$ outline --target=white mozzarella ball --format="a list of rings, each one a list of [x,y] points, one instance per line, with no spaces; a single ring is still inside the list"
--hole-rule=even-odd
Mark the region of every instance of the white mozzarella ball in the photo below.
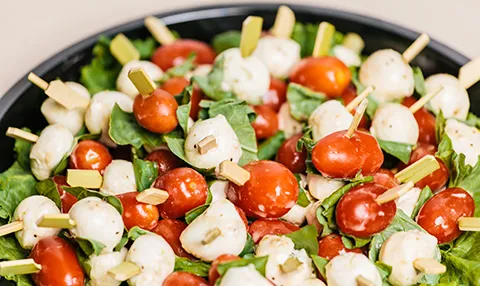
[[[253,264],[248,264],[247,266],[230,268],[222,277],[219,286],[236,286],[240,285],[245,286],[271,286],[272,284],[264,277],[258,272]]]
[[[217,167],[223,160],[231,160],[237,164],[242,154],[241,146],[236,134],[226,119],[223,115],[217,115],[216,117],[201,121],[197,121],[192,127],[185,140],[185,154],[186,158],[190,164],[198,168],[203,168],[208,169]],[[211,149],[206,154],[199,154],[198,144],[201,140],[210,135],[215,137],[217,146]]]
[[[307,183],[309,192],[313,197],[321,202],[328,197],[337,190],[344,186],[346,184],[342,180],[338,180],[327,178],[317,174],[307,174]]]
[[[237,255],[241,253],[246,243],[247,231],[244,223],[234,205],[228,199],[223,199],[212,203],[205,212],[188,225],[186,229],[181,233],[180,239],[182,246],[185,250],[201,260],[208,261],[212,261],[219,256],[223,254],[228,254]],[[212,232],[217,232],[217,236],[212,236]]]
[[[416,145],[419,135],[419,129],[418,124],[415,118],[408,108],[400,104],[392,103],[387,103],[382,105],[378,108],[372,121],[372,125],[370,129],[371,134],[375,137],[382,140]]]
[[[54,124],[46,127],[41,133],[37,141],[33,146],[29,155],[31,168],[33,175],[39,180],[44,180],[49,178],[53,169],[61,162],[65,155],[69,155],[71,153],[75,140],[73,135],[68,128],[60,124]]]
[[[327,285],[332,286],[357,286],[356,278],[361,276],[369,280],[376,286],[382,286],[382,279],[375,265],[363,254],[351,253],[344,253],[333,258],[326,266],[326,273]]]
[[[317,232],[321,232],[323,228],[321,224],[319,222],[316,216],[316,212],[318,207],[319,207],[322,202],[323,201],[317,201],[314,203],[310,204],[307,208],[306,218],[308,226],[309,225],[314,225],[317,230]]]
[[[127,284],[134,286],[140,286],[161,285],[168,275],[173,272],[175,263],[175,255],[172,249],[165,239],[159,235],[155,234],[146,234],[137,238],[129,249],[126,260],[135,264],[141,268],[141,273],[129,279]]]
[[[86,109],[79,107],[71,109],[70,110],[64,107],[51,98],[47,98],[43,103],[41,107],[41,111],[44,116],[49,124],[62,124],[70,130],[72,134],[76,134],[82,129],[84,122],[85,113]],[[65,82],[66,85],[72,89],[78,94],[85,98],[90,100],[90,95],[87,89],[82,85],[75,82]]]
[[[313,139],[317,141],[328,135],[341,130],[347,130],[352,122],[353,116],[347,110],[343,104],[336,100],[331,100],[322,104],[315,109],[311,114],[308,121],[309,125],[312,127],[312,131]]]
[[[333,49],[333,55],[341,61],[348,67],[352,66],[357,67],[361,65],[361,60],[359,55],[350,49],[342,45],[336,45]]]
[[[35,195],[24,199],[16,208],[13,215],[13,221],[23,221],[23,229],[14,233],[21,246],[26,249],[32,249],[38,241],[46,237],[57,235],[61,229],[53,228],[45,228],[37,226],[37,221],[45,215],[48,214],[60,214],[61,212],[53,201],[46,197],[38,195]]]
[[[270,74],[274,77],[283,79],[288,77],[292,68],[300,61],[300,45],[292,39],[283,38],[279,38],[271,36],[265,36],[260,39],[253,54],[256,57],[267,67]]]
[[[209,187],[210,192],[212,195],[212,202],[218,201],[219,200],[226,199],[226,191],[229,184],[229,182],[228,181],[220,180],[216,180],[212,182]]]
[[[305,222],[307,213],[308,207],[303,207],[297,204],[295,204],[285,215],[281,217],[284,220],[298,226],[302,225]]]
[[[70,229],[70,231],[74,237],[78,237],[95,240],[104,244],[105,246],[101,253],[107,253],[113,251],[114,247],[119,243],[123,235],[124,227],[122,216],[114,207],[101,199],[96,197],[88,197],[79,201],[73,205],[69,212],[70,217],[75,221],[76,225],[75,227]]]
[[[396,201],[397,208],[402,210],[406,215],[410,217],[412,214],[419,197],[421,190],[420,188],[413,188],[405,194],[398,198]]]
[[[125,193],[137,191],[136,181],[134,172],[133,163],[123,160],[113,160],[106,168],[104,172],[103,181],[100,191],[103,193],[111,195],[117,195]]]
[[[480,131],[476,128],[463,123],[458,121],[454,119],[447,119],[445,127],[445,131],[449,138],[451,139],[454,151],[459,154],[461,153],[466,156],[465,163],[473,166],[477,163],[480,152]]]
[[[90,266],[91,270],[89,274],[90,281],[89,284],[91,286],[120,286],[121,282],[114,279],[113,276],[108,273],[109,270],[119,265],[124,262],[127,254],[127,249],[123,247],[120,251],[97,255],[91,255],[87,264]]]
[[[241,57],[240,49],[236,48],[231,48],[221,53],[216,59],[224,58],[224,76],[222,84],[222,88],[226,91],[231,91],[240,99],[244,100],[250,104],[262,104],[262,97],[268,92],[270,84],[270,76],[267,67],[256,57],[252,55],[246,58]]]
[[[470,107],[470,103],[467,91],[462,86],[457,78],[448,74],[436,74],[429,77],[425,80],[425,87],[428,93],[434,92],[439,88],[443,86],[443,90],[441,91],[429,101],[429,105],[436,114],[441,110],[445,118],[456,118],[462,120],[466,120]]]
[[[149,77],[154,81],[158,81],[163,77],[163,72],[160,67],[149,61],[143,61],[133,60],[124,65],[117,79],[116,84],[118,91],[128,95],[133,99],[137,95],[139,94],[138,90],[128,77],[129,71],[133,68],[142,68]]]
[[[324,282],[317,278],[313,278],[311,279],[305,280],[302,285],[305,286],[326,286],[326,284]]]
[[[187,72],[184,77],[189,81],[190,81],[193,76],[206,76],[212,71],[213,67],[212,65],[208,64],[202,64],[200,65],[199,65],[192,71]]]
[[[429,234],[428,233],[416,230],[407,231],[397,232],[385,241],[381,248],[380,253],[379,260],[384,263],[392,267],[392,271],[387,280],[394,285],[413,285],[418,283],[423,276],[423,273],[419,272],[414,268],[413,263],[417,258],[439,258],[440,254],[437,245],[437,239]]]
[[[302,132],[302,124],[294,119],[291,115],[290,112],[290,108],[288,103],[283,103],[281,106],[277,115],[278,123],[279,130],[282,130],[284,133],[286,138],[289,138],[293,136]]]
[[[133,108],[133,100],[127,95],[123,93],[114,91],[104,91],[97,93],[93,96],[89,107],[85,115],[85,124],[90,133],[95,134],[101,134],[100,141],[110,147],[116,147],[116,144],[111,139],[108,134],[109,128],[110,116],[114,106],[118,104],[121,109],[126,112],[132,112]]]
[[[361,65],[359,73],[359,79],[362,84],[366,86],[374,86],[376,90],[372,93],[378,101],[383,102],[398,100],[413,94],[414,88],[414,81],[412,69],[409,64],[404,61],[401,54],[391,49],[385,49],[383,50],[379,50],[370,55],[365,62]]]

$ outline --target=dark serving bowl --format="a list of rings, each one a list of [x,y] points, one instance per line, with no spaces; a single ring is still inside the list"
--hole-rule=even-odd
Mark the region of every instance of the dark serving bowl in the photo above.
[[[178,31],[183,38],[192,38],[208,42],[217,34],[229,30],[239,30],[244,19],[249,15],[256,15],[264,18],[265,28],[271,27],[279,4],[234,4],[231,5],[198,7],[164,13],[156,15],[165,21],[171,29]],[[316,23],[324,20],[333,23],[340,32],[356,32],[362,36],[366,44],[364,52],[368,54],[383,48],[392,48],[401,52],[420,34],[399,26],[365,16],[319,7],[288,4],[296,13],[297,21]],[[8,126],[19,127],[28,127],[35,131],[41,130],[47,124],[40,111],[40,106],[46,97],[43,91],[27,81],[26,75],[16,83],[0,100],[0,171],[4,170],[10,166],[13,161],[13,139],[8,138],[4,135]],[[148,37],[149,33],[144,26],[142,18],[110,29],[79,42],[47,60],[32,71],[49,81],[59,77],[64,80],[78,80],[80,68],[92,59],[92,48],[96,42],[99,35],[113,36],[121,32],[130,37]],[[426,76],[436,73],[449,73],[456,76],[460,67],[468,61],[466,57],[442,44],[433,40],[429,45],[413,62],[412,66],[420,66]],[[473,112],[480,115],[480,83],[469,90]]]

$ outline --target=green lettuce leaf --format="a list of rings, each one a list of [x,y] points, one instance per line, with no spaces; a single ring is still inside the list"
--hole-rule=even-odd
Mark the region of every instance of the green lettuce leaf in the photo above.
[[[107,195],[97,191],[92,191],[82,187],[68,187],[64,186],[63,189],[74,196],[79,200],[83,199],[87,197],[95,197],[99,198],[108,203],[117,209],[117,210],[121,215],[123,212],[123,207],[121,201],[115,196],[111,195]]]
[[[401,161],[406,164],[409,162],[412,150],[414,146],[409,144],[397,142],[389,141],[385,141],[377,138],[377,140],[382,150],[387,153],[397,158]]]
[[[431,190],[427,185],[425,188],[423,188],[419,195],[418,199],[412,212],[411,217],[414,221],[415,219],[423,205],[433,196],[433,194]]]
[[[371,241],[371,238],[360,238],[352,236],[351,236],[341,233],[342,235],[342,242],[347,249],[351,249],[364,247],[366,245]]]
[[[414,79],[415,92],[422,97],[426,95],[427,91],[426,93],[425,80],[422,71],[420,68],[421,67],[412,67]]]
[[[18,243],[14,235],[9,235],[7,236],[0,236],[0,261],[6,260],[10,261],[11,260],[17,260],[26,258],[28,255],[28,251],[23,249]],[[36,285],[31,281],[30,275],[7,275],[2,278],[15,282],[17,286],[32,286]],[[0,284],[5,285],[1,283],[0,283]]]
[[[295,41],[300,45],[301,49],[301,56],[306,57],[311,56],[313,52],[315,41],[318,29],[318,24],[307,23],[303,24],[299,22],[296,22],[291,37]],[[334,38],[333,36],[331,47],[342,43],[344,36],[341,32],[335,31]]]
[[[376,266],[379,273],[385,286],[391,285],[387,280],[390,275],[392,271],[392,267],[383,263],[379,261],[378,261],[376,262],[375,263],[375,267]]]
[[[201,277],[208,277],[208,273],[211,267],[212,266],[208,263],[200,260],[194,261],[193,261],[187,258],[180,257],[176,257],[175,262],[174,271],[181,271],[191,273]]]
[[[222,89],[222,85],[224,70],[223,65],[224,67],[224,61],[223,57],[215,61],[212,71],[206,76],[194,76],[192,79],[193,82],[197,84],[206,96],[211,99],[217,101],[228,98],[233,98],[235,97],[233,93],[229,91],[225,91]]]
[[[224,51],[231,48],[235,48],[240,46],[241,32],[239,31],[226,31],[215,36],[212,41],[212,45],[216,53],[219,54]]]
[[[55,202],[55,203],[59,209],[62,209],[62,203],[60,195],[57,189],[57,186],[55,182],[51,178],[36,183],[35,187],[38,193],[39,194],[49,198],[50,199]]]
[[[157,48],[157,42],[153,37],[149,37],[144,40],[142,39],[136,39],[132,41],[133,44],[140,54],[140,59],[143,60],[150,60],[150,59]]]
[[[301,228],[300,230],[286,234],[284,236],[291,238],[295,245],[295,249],[299,250],[304,248],[308,254],[313,255],[318,253],[318,242],[317,238],[318,234],[314,225],[308,225]]]
[[[265,276],[265,272],[266,264],[268,260],[268,256],[263,256],[261,257],[244,258],[237,260],[235,260],[230,262],[222,263],[218,265],[218,271],[221,276],[222,276],[226,273],[228,269],[237,267],[241,267],[246,266],[250,264],[253,264],[257,270],[259,272],[264,276]]]
[[[75,239],[79,246],[82,250],[87,256],[94,255],[99,255],[101,252],[106,246],[102,243],[98,241],[91,239],[76,237]]]
[[[158,176],[158,166],[156,162],[148,161],[140,159],[135,156],[133,161],[133,165],[136,182],[138,192],[142,192],[146,189],[150,188],[153,183]]]
[[[261,143],[258,148],[258,153],[257,155],[259,160],[268,160],[273,158],[277,153],[279,149],[285,140],[285,136],[284,132],[280,130],[272,136]]]
[[[329,261],[329,260],[326,259],[317,255],[311,255],[312,261],[313,259],[314,264],[321,276],[325,279],[326,279],[326,268],[325,268]]]
[[[287,90],[287,100],[289,104],[290,108],[290,113],[295,120],[301,121],[307,121],[310,115],[320,104],[324,103],[328,99],[324,93],[316,92],[308,88],[295,83],[289,83]]]
[[[33,145],[34,144],[26,140],[19,138],[15,138],[14,150],[16,154],[16,160],[25,171],[30,171],[30,151]],[[21,128],[22,130],[27,132],[31,132],[32,131],[28,128]]]

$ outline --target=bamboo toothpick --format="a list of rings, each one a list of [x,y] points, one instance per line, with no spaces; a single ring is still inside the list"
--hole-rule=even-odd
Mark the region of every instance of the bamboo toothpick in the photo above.
[[[426,274],[435,274],[433,275],[441,274],[445,272],[446,272],[446,266],[440,263],[436,260],[432,258],[417,258],[413,263],[414,268]]]
[[[248,16],[244,21],[242,25],[241,39],[240,44],[240,49],[242,57],[246,58],[251,55],[256,48],[259,39],[261,35],[263,22],[263,18],[255,16]]]
[[[289,273],[294,271],[300,267],[303,263],[300,261],[295,257],[289,257],[284,263],[280,265],[280,267],[281,271],[285,273]]]
[[[476,217],[461,217],[458,221],[458,226],[460,230],[465,231],[480,231],[480,218]]]
[[[466,64],[460,68],[459,72],[458,79],[459,80],[461,85],[466,89],[470,88],[472,86],[477,82],[480,80],[480,57],[477,57]]]
[[[123,34],[119,34],[111,41],[110,48],[110,52],[117,60],[121,65],[124,65],[131,61],[140,59],[140,54],[131,41]]]
[[[198,152],[203,155],[204,154],[205,154],[210,150],[217,147],[217,144],[216,139],[214,136],[210,135],[201,140],[197,145]]]
[[[318,31],[317,33],[313,51],[312,56],[315,57],[319,57],[328,55],[332,42],[335,32],[335,27],[331,24],[327,22],[321,22],[319,25]]]
[[[149,96],[150,95],[155,91],[156,87],[155,83],[153,81],[145,72],[142,68],[134,68],[129,71],[128,76],[131,81],[135,86],[141,95],[145,96]]]
[[[417,112],[419,110],[428,102],[432,99],[444,89],[443,85],[442,87],[441,85],[439,88],[432,92],[422,97],[409,108],[409,109],[412,113],[413,114]]]
[[[140,193],[136,196],[136,200],[139,202],[154,205],[158,205],[163,203],[168,199],[169,195],[170,194],[166,191],[155,188],[149,188]]]
[[[202,245],[206,245],[211,243],[212,242],[221,235],[221,231],[219,228],[215,228],[211,230],[206,234],[206,235],[204,239],[201,241]]]
[[[72,220],[68,214],[47,214],[43,216],[37,221],[37,226],[41,227],[52,228],[62,228],[69,229],[75,227],[76,223]]]
[[[28,75],[28,80],[43,90],[45,90],[47,89],[49,84],[44,80],[32,72],[31,71]]]
[[[110,275],[112,275],[115,280],[120,281],[125,281],[141,273],[141,268],[135,264],[131,262],[126,261],[115,267],[107,271]]]
[[[406,183],[388,190],[376,198],[375,201],[380,205],[397,199],[402,196],[408,192],[414,187],[414,183],[410,181]]]
[[[440,168],[440,166],[436,159],[433,155],[427,155],[401,171],[396,174],[395,173],[395,177],[399,182],[403,183],[411,181],[411,182],[416,183],[428,175]]]
[[[285,38],[290,39],[296,21],[294,12],[286,5],[281,5],[277,12],[274,24],[270,31],[273,36],[280,38]]]
[[[239,186],[243,186],[250,178],[250,173],[246,170],[234,163],[229,160],[224,160],[219,166],[219,175],[226,178],[227,179],[235,184]]]
[[[38,273],[42,268],[40,264],[35,263],[34,259],[29,258],[31,259],[26,259],[10,261],[4,261],[0,262],[0,276],[12,275],[31,274]]]
[[[24,227],[24,225],[22,221],[17,221],[4,225],[0,226],[0,237],[3,236],[22,230]]]
[[[352,122],[349,127],[346,133],[346,136],[350,138],[354,133],[358,127],[359,124],[368,105],[368,99],[366,98],[364,99],[363,99],[361,103],[357,109],[354,116],[353,117]]]
[[[357,286],[375,286],[375,283],[374,283],[363,276],[362,277],[361,275],[356,277]]]
[[[429,36],[427,34],[423,33],[406,49],[402,55],[403,59],[408,63],[409,63],[429,44],[430,40]]]
[[[367,98],[369,94],[370,94],[375,90],[374,86],[369,86],[359,95],[352,100],[346,107],[347,111],[351,112],[352,111],[365,99]]]
[[[176,39],[172,32],[169,30],[163,21],[153,16],[148,16],[150,17],[145,18],[144,23],[147,28],[155,39],[158,42],[162,45],[169,45],[176,41]]]
[[[75,187],[80,186],[89,189],[98,189],[102,186],[103,180],[102,176],[98,170],[85,170],[71,169],[67,169],[67,182],[70,186]]]
[[[32,143],[36,143],[38,139],[38,136],[36,135],[17,128],[10,127],[7,129],[6,136],[17,139],[22,139],[28,141]]]

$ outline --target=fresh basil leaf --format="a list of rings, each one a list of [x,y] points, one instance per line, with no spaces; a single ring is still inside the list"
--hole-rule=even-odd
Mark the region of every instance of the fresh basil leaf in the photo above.
[[[79,263],[84,272],[88,275],[90,275],[92,268],[89,262],[89,257],[85,254],[81,248],[77,248],[76,251],[76,256]],[[86,285],[88,285],[87,283]]]
[[[431,190],[427,185],[425,188],[423,188],[419,195],[413,211],[412,212],[411,217],[414,221],[415,219],[423,205],[433,196],[433,194]]]
[[[350,66],[349,69],[351,73],[352,78],[352,82],[356,88],[356,90],[358,94],[362,93],[366,88],[359,80],[358,71],[359,68],[354,66]],[[368,107],[367,108],[368,110]]]
[[[299,140],[297,143],[296,150],[297,151],[299,152],[304,149],[307,151],[307,157],[305,162],[306,166],[306,173],[313,174],[320,174],[319,172],[314,165],[312,161],[312,151],[316,144],[312,137],[312,133],[311,128],[307,128],[304,132],[304,134]]]
[[[56,204],[59,209],[62,209],[62,203],[60,195],[57,189],[57,186],[53,179],[47,179],[36,183],[35,187],[38,194],[46,197],[52,200]]]
[[[294,174],[298,184],[299,190],[298,198],[297,201],[297,205],[299,205],[303,207],[308,207],[306,206],[310,205],[310,201],[306,193],[307,192],[303,187],[301,183],[301,178],[300,174]]]
[[[315,41],[318,29],[318,24],[314,24],[310,23],[304,24],[296,22],[291,37],[295,41],[300,45],[301,49],[301,56],[306,57],[311,56],[313,52]]]
[[[71,194],[77,198],[79,200],[81,200],[87,197],[95,197],[99,198],[108,203],[117,209],[117,210],[121,215],[123,212],[123,207],[121,201],[115,196],[111,195],[107,195],[97,191],[92,191],[82,187],[69,187],[65,186],[64,188],[63,186],[64,191]]]
[[[184,77],[187,73],[195,68],[195,64],[194,62],[196,57],[196,53],[191,53],[185,60],[182,64],[173,67],[167,70],[160,81],[164,82],[171,78],[180,77]]]
[[[251,235],[247,232],[247,240],[243,250],[242,251],[239,255],[241,257],[245,257],[245,255],[247,255],[254,254],[254,250],[255,244],[253,240]]]
[[[150,234],[152,234],[152,232],[145,230],[137,226],[133,226],[128,232],[127,238],[133,241],[134,241],[139,237],[143,235]]]
[[[366,88],[360,81],[358,77],[358,67],[350,66],[352,67],[349,67],[351,74],[352,78],[351,80],[354,85],[356,88],[357,94],[359,94],[363,92]],[[367,107],[366,112],[365,112],[370,119],[373,119],[376,111],[379,105],[378,101],[373,95],[369,95],[368,98],[368,103]]]
[[[320,104],[324,103],[328,99],[324,93],[316,92],[308,88],[295,83],[289,83],[287,90],[287,100],[289,104],[290,108],[290,113],[295,120],[301,121],[307,121],[310,115]]]
[[[379,273],[382,279],[383,283],[383,285],[391,285],[387,280],[390,275],[392,271],[392,267],[379,261],[377,261],[376,263],[375,261],[375,266],[376,266]]]
[[[25,171],[30,171],[30,151],[33,145],[34,144],[28,141],[20,138],[15,138],[14,150],[16,154],[16,160]],[[20,129],[27,132],[31,132],[32,131],[28,128],[22,128]]]
[[[158,176],[158,164],[155,162],[142,160],[135,157],[133,161],[133,166],[136,182],[138,192],[141,192],[151,187],[153,183]]]
[[[119,243],[115,246],[114,251],[119,252],[129,241],[128,232],[125,232],[124,230],[124,232],[121,239]]]
[[[106,246],[102,243],[98,241],[92,239],[88,239],[79,237],[76,237],[75,239],[82,250],[87,256],[94,255],[99,255],[101,252]]]
[[[316,229],[314,225],[308,225],[301,228],[300,230],[286,234],[284,235],[291,239],[295,245],[295,249],[299,250],[304,248],[308,254],[312,255],[318,253],[318,242],[317,238],[318,234]]]
[[[366,245],[371,241],[371,238],[360,238],[343,234],[342,235],[342,242],[347,249],[351,249],[364,247]]]
[[[284,132],[280,130],[281,131],[278,131],[272,136],[261,143],[258,148],[258,160],[268,160],[273,158],[277,153],[279,149],[285,140],[285,136]]]
[[[142,39],[136,39],[132,41],[133,44],[140,54],[140,59],[143,60],[150,60],[150,59],[154,53],[157,47],[157,42],[154,38],[150,37],[144,40]]]
[[[442,111],[440,110],[436,117],[435,125],[436,141],[436,142],[440,142],[442,140],[443,136],[445,133],[445,128],[446,122]]]
[[[192,85],[188,86],[182,91],[181,95],[180,104],[176,112],[178,122],[182,129],[186,138],[186,136],[188,132],[188,126],[189,116],[191,108],[191,98],[193,89]]]
[[[401,161],[406,164],[409,162],[412,150],[414,146],[409,144],[397,142],[389,141],[385,141],[377,138],[377,140],[382,150],[387,153],[397,158]]]
[[[422,71],[420,67],[412,67],[414,80],[415,92],[421,96],[425,96],[427,92],[426,93],[425,80]]]
[[[476,207],[475,212],[475,216],[480,216],[480,180],[478,179],[480,175],[480,157],[475,166],[470,165],[465,163],[465,155],[461,153],[461,154],[454,153],[451,160],[452,164],[452,169],[450,169],[450,177],[448,186],[461,188],[469,192],[472,196],[475,202]]]
[[[326,279],[326,265],[328,264],[329,260],[326,259],[317,255],[311,255],[311,257],[318,271],[323,278]]]
[[[58,175],[64,172],[68,165],[68,161],[70,154],[70,152],[66,153],[68,154],[65,154],[59,163],[58,165],[53,168],[52,173],[54,176]]]
[[[224,74],[224,58],[222,57],[215,61],[212,71],[206,76],[194,76],[192,79],[193,82],[197,84],[206,96],[211,99],[217,101],[228,98],[233,98],[235,97],[233,93],[229,91],[223,91],[222,85]]]
[[[186,223],[189,224],[199,216],[205,212],[205,211],[209,206],[209,204],[204,204],[193,209],[186,213],[185,218]]]
[[[8,235],[6,236],[0,236],[0,261],[7,260],[9,261],[14,260],[25,259],[28,255],[28,251],[23,249],[19,244],[16,239],[14,235]],[[30,280],[29,275],[7,275],[2,277],[6,278],[5,279],[13,281],[18,285],[23,285],[25,286],[29,285],[34,286],[35,284]]]
[[[231,48],[236,48],[240,46],[241,32],[239,31],[226,31],[215,36],[212,41],[212,45],[216,53],[219,54],[224,51]]]
[[[478,128],[480,128],[480,118],[478,117],[474,114],[470,112],[469,112],[467,116],[467,119],[463,122],[466,123],[468,125]]]
[[[187,258],[180,257],[176,257],[175,260],[174,272],[179,271],[191,273],[201,277],[208,277],[209,269],[210,271],[211,265],[208,263],[200,260],[194,261],[193,261]]]
[[[84,134],[78,135],[75,137],[75,141],[78,142],[85,140],[96,140],[100,139],[102,133],[98,134],[82,133]]]
[[[266,264],[268,260],[268,256],[261,256],[263,257],[244,258],[236,260],[230,262],[222,263],[218,265],[218,271],[220,275],[221,276],[222,276],[226,273],[228,269],[237,267],[241,267],[246,266],[250,264],[253,264],[257,270],[259,272],[264,276],[265,276],[265,272]]]

